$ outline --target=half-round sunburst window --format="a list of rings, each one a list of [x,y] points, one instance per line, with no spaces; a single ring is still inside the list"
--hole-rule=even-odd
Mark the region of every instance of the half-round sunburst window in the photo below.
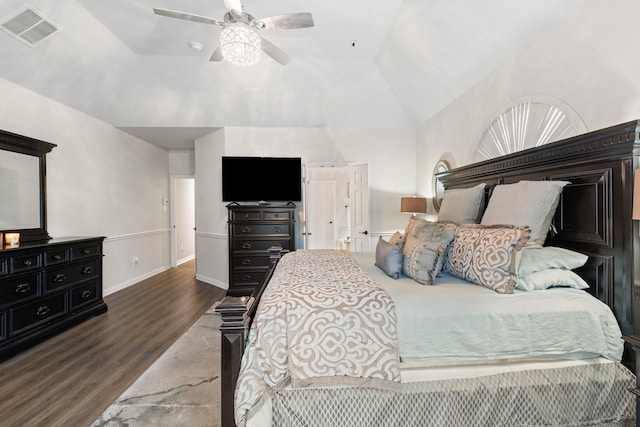
[[[570,137],[586,131],[586,127],[580,118],[570,107],[560,105],[556,102],[532,100],[526,100],[509,107],[497,116],[488,126],[476,145],[473,154],[472,163],[535,147]]]

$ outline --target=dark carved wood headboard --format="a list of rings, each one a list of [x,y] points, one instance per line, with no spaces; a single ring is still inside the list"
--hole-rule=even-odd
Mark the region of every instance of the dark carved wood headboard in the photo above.
[[[640,253],[640,229],[632,218],[633,173],[639,164],[640,144],[640,121],[633,121],[549,144],[462,167],[442,173],[437,176],[445,188],[459,188],[472,186],[484,182],[488,184],[487,199],[494,185],[512,183],[521,180],[563,180],[572,182],[564,188],[553,222],[555,233],[549,234],[545,245],[565,247],[587,254],[589,258],[585,266],[577,271],[590,285],[590,292],[611,307],[618,320],[624,335],[633,335],[640,324],[638,299],[640,282],[639,266],[634,262],[635,254]],[[625,360],[630,363],[632,359],[627,348]]]

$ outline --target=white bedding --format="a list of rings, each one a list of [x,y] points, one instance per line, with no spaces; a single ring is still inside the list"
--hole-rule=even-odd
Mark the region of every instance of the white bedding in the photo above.
[[[556,288],[539,291],[517,291],[513,294],[499,294],[487,288],[447,275],[438,278],[433,286],[422,285],[407,277],[395,281],[374,265],[375,253],[351,253],[358,264],[383,288],[391,295],[396,307],[398,344],[404,365],[451,364],[497,360],[505,361],[538,358],[587,358],[601,356],[620,362],[623,350],[623,342],[618,324],[610,309],[602,302],[582,290],[563,288]]]
[[[621,359],[623,344],[619,327],[610,309],[604,304],[584,291],[572,289],[555,289],[540,291],[517,291],[512,295],[499,294],[489,289],[449,276],[438,278],[434,286],[422,285],[406,277],[394,281],[374,265],[374,253],[351,253],[354,260],[381,287],[387,291],[393,300],[397,319],[397,334],[399,351],[402,358],[400,373],[402,388],[409,384],[422,384],[426,382],[498,376],[512,372],[531,372],[534,377],[548,381],[563,369],[572,369],[616,362]],[[246,426],[271,426],[272,402],[280,390],[292,390],[290,384],[283,387],[273,387],[262,402],[251,410],[246,420]],[[627,384],[634,384],[630,373]],[[306,387],[298,390],[320,389],[315,387]],[[600,386],[584,384],[597,390]]]

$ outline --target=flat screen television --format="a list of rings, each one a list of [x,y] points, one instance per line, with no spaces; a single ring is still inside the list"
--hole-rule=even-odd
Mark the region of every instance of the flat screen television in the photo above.
[[[250,157],[222,156],[222,202],[257,202],[302,201],[302,181],[301,158],[289,157]]]

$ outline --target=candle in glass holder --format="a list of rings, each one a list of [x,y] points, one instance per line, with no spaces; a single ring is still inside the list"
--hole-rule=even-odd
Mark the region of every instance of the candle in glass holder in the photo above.
[[[5,233],[4,238],[5,246],[12,247],[18,246],[19,244],[20,233]]]

